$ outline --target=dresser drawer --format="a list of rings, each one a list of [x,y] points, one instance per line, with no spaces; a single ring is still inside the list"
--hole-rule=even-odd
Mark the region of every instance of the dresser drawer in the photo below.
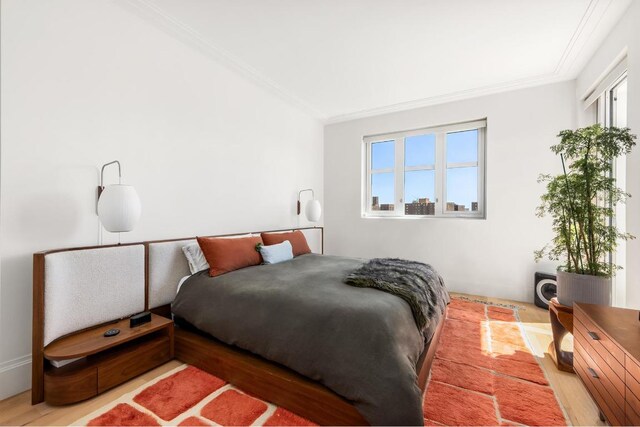
[[[627,388],[625,397],[627,404],[631,406],[635,411],[636,413],[640,413],[640,399],[628,388]]]
[[[629,425],[636,426],[640,425],[640,417],[632,407],[627,402],[626,413],[626,425]]]
[[[589,335],[588,332],[593,332],[586,328],[578,319],[574,323],[574,340],[580,343],[584,350],[590,355],[592,355],[597,363],[606,364],[615,374],[620,380],[621,388],[618,390],[624,395],[624,387],[622,383],[624,382],[626,369],[624,365],[625,361],[623,354],[621,359],[617,359],[602,343],[603,339],[598,339],[594,339],[596,336],[600,338],[600,335],[596,334]]]
[[[636,398],[640,399],[640,382],[639,382],[635,379],[633,375],[631,375],[628,370],[627,372],[626,381],[627,391],[628,393],[632,393]]]
[[[574,369],[600,409],[612,425],[640,425],[640,331],[639,310],[584,303],[575,303],[574,308]]]
[[[579,353],[574,353],[574,369],[582,381],[596,403],[609,422],[613,425],[624,425],[625,417],[624,409],[623,411],[614,404],[612,409],[606,399],[600,394],[602,393],[606,394],[606,391],[598,379],[593,378],[587,370],[587,365],[582,358]]]
[[[631,358],[626,356],[625,361],[625,366],[626,370],[630,375],[634,377],[637,383],[640,383],[640,365],[639,365]],[[640,397],[640,394],[637,394],[638,397]]]
[[[574,353],[576,348],[579,348],[583,353],[583,359],[589,362],[589,367],[596,369],[597,373],[604,380],[607,387],[611,387],[615,389],[619,395],[621,399],[618,403],[621,408],[624,407],[625,385],[625,372],[623,368],[620,377],[611,367],[600,354],[599,352],[594,350],[589,341],[582,336],[576,331],[574,337]],[[616,361],[612,360],[613,364],[622,367],[622,365]],[[607,353],[606,350],[601,350],[602,352]]]
[[[600,364],[588,353],[584,349],[577,340],[574,344],[574,357],[579,356],[583,370],[594,385],[598,390],[602,398],[606,401],[608,406],[615,411],[617,408],[623,416],[618,416],[622,421],[624,418],[625,398],[625,387],[624,382],[619,379],[606,365]]]
[[[590,318],[581,311],[578,306],[578,309],[574,311],[575,316],[574,329],[578,329],[583,336],[591,339],[591,342],[595,348],[608,351],[612,356],[616,360],[620,363],[624,363],[624,351],[615,343],[597,326],[592,322]]]

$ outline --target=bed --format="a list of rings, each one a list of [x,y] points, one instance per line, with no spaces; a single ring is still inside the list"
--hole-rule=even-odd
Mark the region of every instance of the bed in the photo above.
[[[92,268],[83,251],[87,250],[104,267],[104,256],[115,257],[113,269],[132,268],[143,279],[144,295],[135,295],[136,305],[166,316],[176,315],[175,357],[220,377],[248,392],[290,410],[319,424],[333,425],[396,424],[423,424],[421,398],[446,314],[446,303],[439,309],[427,328],[418,332],[408,305],[400,298],[377,290],[352,287],[342,283],[345,274],[362,264],[363,260],[322,255],[322,228],[304,229],[316,253],[300,256],[289,262],[275,265],[250,267],[213,278],[204,272],[195,274],[185,281],[176,296],[179,278],[189,273],[180,249],[189,239],[145,242],[121,246],[66,249],[38,253],[34,258],[34,366],[32,401],[36,403],[44,398],[42,388],[43,344],[57,338],[49,330],[64,330],[66,319],[54,319],[55,306],[44,304],[45,289],[51,289],[48,264],[60,263],[52,254],[69,257],[87,270]],[[105,323],[94,312],[81,313],[84,327]],[[116,283],[121,279],[102,267],[108,283]],[[65,264],[65,286],[76,281],[71,273]],[[111,309],[103,302],[102,316]]]
[[[225,344],[235,346],[287,367],[304,376],[320,383],[352,403],[367,423],[379,425],[417,425],[423,422],[421,399],[422,391],[418,383],[419,364],[426,343],[430,341],[437,329],[448,301],[443,296],[440,306],[424,331],[419,331],[407,303],[397,296],[374,289],[353,287],[344,284],[344,278],[365,262],[359,259],[313,254],[307,254],[279,264],[248,267],[216,277],[210,277],[207,270],[197,273],[185,281],[172,305],[176,323],[185,329],[214,337]]]

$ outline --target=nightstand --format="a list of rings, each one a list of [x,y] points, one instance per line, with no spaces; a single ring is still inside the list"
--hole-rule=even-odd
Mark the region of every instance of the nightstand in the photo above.
[[[129,318],[85,330],[63,337],[51,343],[44,348],[45,367],[44,376],[44,396],[46,402],[55,405],[69,404],[90,398],[168,361],[174,358],[174,333],[172,320],[152,314],[151,321],[133,328],[129,328]],[[49,361],[61,361],[79,358],[81,359],[58,368],[54,367]],[[104,332],[113,328],[120,329],[120,333],[112,337],[104,337]]]

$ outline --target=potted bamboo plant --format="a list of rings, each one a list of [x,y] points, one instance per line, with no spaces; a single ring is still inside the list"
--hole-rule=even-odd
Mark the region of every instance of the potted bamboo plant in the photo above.
[[[541,174],[538,181],[546,183],[546,192],[541,198],[541,203],[536,212],[539,217],[549,215],[553,220],[554,240],[536,253],[536,262],[545,256],[551,260],[564,262],[558,269],[557,282],[557,297],[560,304],[572,306],[573,302],[582,302],[611,305],[612,278],[619,267],[610,262],[609,255],[615,251],[619,239],[633,239],[630,234],[620,232],[614,224],[615,206],[631,196],[618,187],[612,173],[612,165],[616,158],[631,151],[636,139],[628,128],[604,128],[599,125],[573,130],[565,130],[559,133],[560,142],[550,148],[559,156],[562,163],[563,173],[556,176]]]

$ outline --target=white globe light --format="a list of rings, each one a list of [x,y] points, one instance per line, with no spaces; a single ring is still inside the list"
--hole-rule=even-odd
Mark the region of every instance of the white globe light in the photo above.
[[[319,201],[314,199],[307,203],[305,210],[305,214],[308,220],[312,222],[316,222],[320,219],[322,210],[321,206]]]
[[[141,211],[141,204],[137,193],[133,186],[119,184],[105,187],[100,196],[98,202],[98,215],[105,229],[111,232],[127,232],[132,230],[140,217]]]

